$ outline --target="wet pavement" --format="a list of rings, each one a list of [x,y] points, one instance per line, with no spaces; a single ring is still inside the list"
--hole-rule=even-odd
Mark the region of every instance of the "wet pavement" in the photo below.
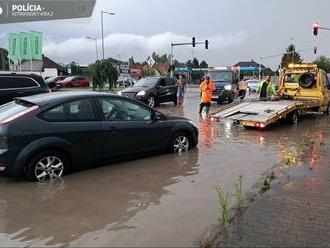
[[[243,176],[244,189],[249,190],[261,176],[264,171],[283,161],[303,143],[323,133],[329,127],[329,119],[323,117],[307,118],[295,126],[279,125],[266,131],[258,130],[246,130],[241,127],[232,126],[227,120],[216,123],[200,120],[198,115],[199,95],[198,90],[192,88],[188,90],[184,107],[175,107],[171,104],[162,104],[158,109],[163,112],[190,118],[200,126],[199,148],[180,155],[167,154],[114,164],[76,173],[66,176],[60,182],[44,184],[31,183],[16,179],[0,178],[0,246],[99,246],[198,246],[203,236],[209,229],[218,224],[217,195],[215,188],[220,187],[225,191],[232,191],[234,182],[239,175]],[[218,107],[215,103],[212,107],[215,111]]]

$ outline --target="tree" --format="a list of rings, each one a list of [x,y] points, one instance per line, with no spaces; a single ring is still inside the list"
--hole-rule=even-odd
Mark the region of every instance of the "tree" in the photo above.
[[[190,68],[193,68],[193,64],[191,60],[189,60],[186,62],[186,66]]]
[[[155,52],[153,52],[151,57],[154,59],[155,63],[159,64],[160,63],[169,63],[170,61],[170,55],[165,54],[161,55],[160,55]]]
[[[82,75],[83,72],[80,67],[79,64],[74,61],[72,61],[69,66],[71,69],[71,75]]]
[[[299,64],[303,62],[302,58],[301,60],[301,55],[297,52],[295,51],[296,49],[294,44],[292,44],[286,49],[286,53],[283,55],[281,63],[281,67],[284,68],[288,66],[289,64],[294,63]]]
[[[199,67],[202,68],[208,68],[208,66],[207,62],[203,60],[200,64]]]
[[[323,69],[326,73],[330,73],[330,58],[329,58],[325,56],[319,56],[313,63],[317,64],[318,68]]]
[[[192,68],[199,68],[199,62],[197,58],[193,58],[192,64]]]
[[[103,90],[105,84],[108,83],[109,85],[109,90],[113,90],[112,89],[115,83],[118,79],[118,73],[117,71],[112,64],[112,60],[108,59],[107,60],[99,61],[89,66],[89,71],[92,76],[93,82],[93,89],[100,88],[98,89]]]

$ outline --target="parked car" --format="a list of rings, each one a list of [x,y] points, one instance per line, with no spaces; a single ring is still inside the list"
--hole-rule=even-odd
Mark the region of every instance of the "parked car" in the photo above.
[[[67,91],[21,98],[0,107],[0,171],[9,176],[25,176],[30,180],[43,180],[54,177],[60,177],[65,173],[100,164],[104,164],[110,161],[132,157],[143,154],[163,151],[182,152],[195,147],[198,142],[198,130],[195,124],[187,119],[179,117],[170,117],[156,111],[144,104],[128,98],[112,94],[97,92]]]
[[[59,88],[58,84],[56,83],[59,81],[63,80],[68,77],[66,76],[58,76],[54,77],[49,77],[49,78],[45,80],[45,82],[49,88],[53,91],[57,91]]]
[[[127,97],[136,99],[147,104],[151,107],[156,107],[159,103],[168,102],[173,102],[176,106],[177,102],[177,86],[175,78],[167,77],[150,77],[141,79],[131,87],[123,90],[119,92],[119,95],[125,96]]]
[[[253,93],[257,92],[258,87],[260,82],[260,80],[256,79],[251,79],[253,80],[249,80],[248,79],[247,84],[251,93]]]
[[[68,77],[63,80],[57,82],[57,84],[59,87],[60,88],[65,88],[82,87],[89,87],[90,85],[90,81],[84,77],[78,76],[70,76],[72,77]]]
[[[0,105],[4,104],[13,100],[13,98],[18,97],[26,96],[43,93],[47,93],[51,92],[50,88],[46,84],[41,76],[33,74],[17,74],[14,73],[10,74],[0,74]]]

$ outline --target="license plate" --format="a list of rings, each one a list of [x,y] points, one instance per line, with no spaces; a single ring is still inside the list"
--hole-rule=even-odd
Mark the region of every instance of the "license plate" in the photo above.
[[[242,120],[241,125],[246,126],[255,127],[255,122],[249,121],[243,121]]]

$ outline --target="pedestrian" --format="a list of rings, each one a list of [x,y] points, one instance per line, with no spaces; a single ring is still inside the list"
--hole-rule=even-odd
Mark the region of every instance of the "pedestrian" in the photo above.
[[[201,101],[200,105],[199,114],[202,115],[202,110],[203,112],[204,107],[206,107],[206,114],[208,117],[210,106],[211,106],[212,92],[216,90],[214,82],[211,80],[209,76],[206,76],[206,79],[202,82],[200,86],[201,96]]]
[[[246,79],[242,79],[238,84],[239,96],[240,101],[241,101],[245,98],[246,94],[248,88],[247,81]]]
[[[267,76],[266,80],[261,81],[258,87],[257,93],[260,94],[260,99],[263,100],[268,100],[272,98],[276,93],[275,87],[272,81],[271,80],[271,75]]]
[[[184,75],[180,74],[178,79],[177,82],[177,88],[178,86],[177,93],[177,103],[179,106],[183,104],[185,91],[187,86],[187,83],[185,78]]]

